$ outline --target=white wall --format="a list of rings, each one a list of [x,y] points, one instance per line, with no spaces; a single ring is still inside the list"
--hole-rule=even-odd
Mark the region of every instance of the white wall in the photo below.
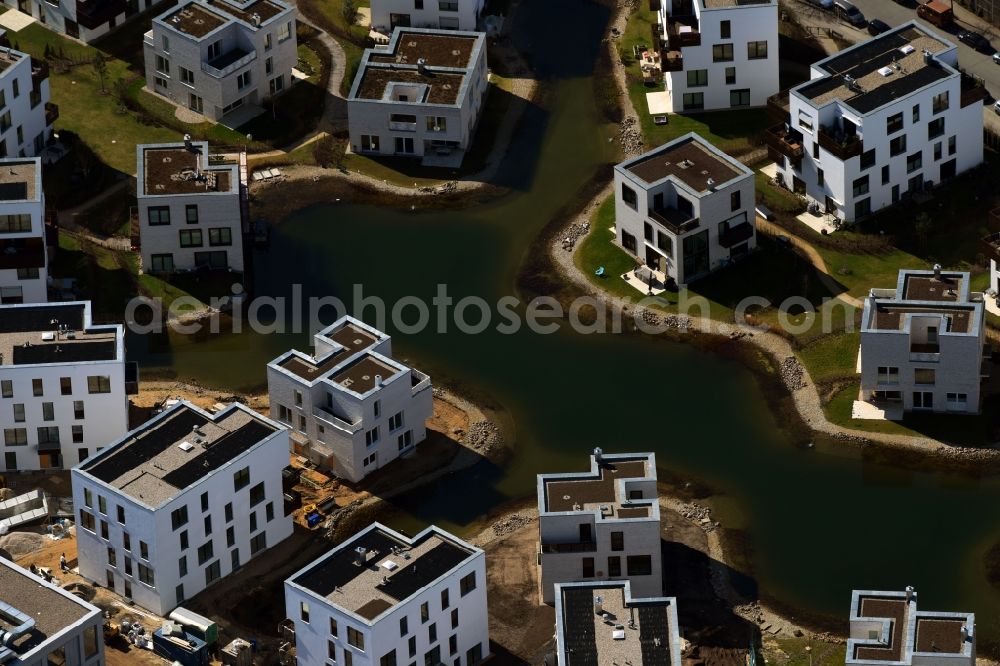
[[[442,9],[442,3],[437,0],[374,0],[371,5],[371,26],[386,34],[394,27],[391,14],[398,14],[396,25],[408,25],[412,27],[469,30],[476,30],[479,16],[483,9],[486,0],[455,0],[457,10]],[[408,17],[408,23],[403,17]]]

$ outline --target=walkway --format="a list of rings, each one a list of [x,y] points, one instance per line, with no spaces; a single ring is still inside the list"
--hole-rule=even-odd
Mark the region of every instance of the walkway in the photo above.
[[[78,224],[75,219],[78,214],[89,209],[122,190],[130,185],[130,178],[123,178],[94,197],[74,207],[61,210],[56,213],[59,228],[100,246],[119,251],[131,251],[131,239],[115,236],[110,237],[96,234],[89,229]]]

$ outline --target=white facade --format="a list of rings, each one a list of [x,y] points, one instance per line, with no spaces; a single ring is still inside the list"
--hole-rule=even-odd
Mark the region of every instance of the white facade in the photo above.
[[[914,410],[957,413],[978,413],[981,407],[980,390],[984,369],[985,316],[983,294],[969,291],[969,273],[901,270],[896,289],[872,289],[865,302],[862,321],[860,359],[862,400],[883,401],[899,405],[906,411]]]
[[[73,497],[77,515],[77,543],[80,574],[161,616],[292,534],[292,518],[284,513],[281,471],[289,464],[287,430],[238,403],[212,415],[183,401],[144,424],[72,470]]]
[[[0,157],[30,157],[40,155],[52,133],[52,125],[58,117],[58,106],[50,102],[49,70],[47,62],[34,60],[27,54],[10,48],[8,36],[0,29],[0,76]]]
[[[0,159],[0,304],[45,303],[47,299],[48,260],[45,233],[45,202],[41,176],[41,162],[39,158],[19,159]]]
[[[660,0],[658,15],[661,32],[661,63],[670,103],[670,111],[674,113],[764,106],[768,97],[779,91],[778,34],[778,2],[774,0],[740,4],[727,0]]]
[[[365,50],[348,98],[348,120],[351,150],[357,153],[415,156],[445,154],[470,147],[488,86],[487,56],[484,33],[410,28],[396,28],[387,46]]]
[[[396,27],[409,27],[474,31],[478,26],[478,21],[485,4],[485,0],[374,0],[371,5],[371,25],[374,30],[387,35]]]
[[[98,39],[136,15],[157,3],[152,0],[65,0],[46,0],[42,2],[25,3],[14,0],[4,0],[4,5],[31,15],[41,24],[54,31],[75,39],[88,43]]]
[[[849,666],[900,664],[908,666],[974,666],[976,662],[976,643],[975,616],[971,613],[917,611],[917,593],[910,587],[901,592],[853,590],[850,620],[850,629],[845,663]]]
[[[555,586],[556,646],[557,663],[564,666],[583,663],[605,666],[627,664],[642,666],[649,660],[649,664],[681,664],[681,642],[676,599],[672,597],[633,598],[630,581],[611,581],[607,582],[560,583]],[[593,623],[593,632],[585,631],[580,622]]]
[[[297,663],[303,666],[333,663],[360,666],[418,663],[475,666],[489,655],[485,552],[432,525],[410,539],[375,522],[285,581],[286,616],[293,625]]]
[[[658,597],[662,595],[662,578],[660,522],[654,454],[602,454],[598,448],[591,457],[591,468],[588,473],[538,474],[540,595],[544,603],[553,603],[556,583],[628,580],[636,597]]]
[[[127,376],[122,325],[93,325],[89,302],[0,306],[0,424],[3,430],[1,471],[70,468],[128,431],[128,394],[137,377]]]
[[[314,336],[315,353],[311,356],[293,349],[269,363],[267,370],[271,417],[292,428],[292,441],[295,452],[355,483],[400,456],[414,453],[417,445],[426,438],[426,421],[433,414],[433,396],[430,378],[417,370],[392,360],[390,336],[351,317],[344,317]]]
[[[190,0],[170,9],[152,21],[152,29],[144,35],[144,52],[147,89],[182,107],[188,108],[216,122],[232,111],[247,105],[259,105],[271,97],[283,93],[293,82],[291,71],[298,59],[295,23],[296,9],[281,0],[251,0],[244,2],[225,0]]]
[[[768,139],[781,181],[839,219],[851,222],[894,203],[910,193],[924,190],[980,164],[983,159],[983,132],[982,88],[963,90],[955,45],[913,21],[813,64],[810,80],[789,91],[789,115],[784,125],[771,129]]]
[[[617,242],[627,251],[649,267],[678,284],[688,283],[748,254],[756,247],[754,173],[741,163],[720,151],[698,135],[690,133],[640,156],[622,162],[615,167],[615,205]]]
[[[144,272],[158,274],[204,269],[244,271],[244,228],[249,224],[245,219],[246,190],[237,164],[212,164],[207,141],[170,144],[141,144],[137,146],[137,193],[139,222],[140,250]]]
[[[6,559],[0,557],[0,621],[3,627],[3,639],[0,643],[0,662],[6,666],[44,666],[48,664],[60,664],[66,666],[102,666],[105,662],[102,627],[104,620],[102,611],[98,608]]]

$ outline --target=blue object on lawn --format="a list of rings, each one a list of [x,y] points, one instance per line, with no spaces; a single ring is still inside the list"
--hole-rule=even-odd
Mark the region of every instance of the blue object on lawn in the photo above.
[[[600,266],[595,272],[595,276],[601,277],[605,274],[605,270],[604,266]]]

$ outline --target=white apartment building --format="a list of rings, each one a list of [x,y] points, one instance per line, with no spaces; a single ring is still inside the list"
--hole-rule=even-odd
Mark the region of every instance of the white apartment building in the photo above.
[[[654,6],[659,4],[658,15],[660,30],[660,63],[669,97],[670,111],[674,113],[764,106],[768,97],[779,91],[778,32],[778,0],[654,0]]]
[[[864,304],[860,344],[861,400],[885,404],[896,409],[959,413],[978,413],[981,407],[980,390],[982,379],[987,374],[984,362],[984,294],[969,291],[969,272],[943,272],[936,266],[934,271],[900,270],[896,289],[872,289]]]
[[[778,166],[778,176],[788,188],[804,195],[821,210],[849,223],[898,201],[908,193],[918,192],[951,178],[983,162],[983,87],[970,87],[959,73],[957,47],[919,23],[912,21],[813,64],[810,80],[791,89],[785,121],[767,132],[768,151]]]
[[[557,663],[561,666],[573,666],[584,664],[595,666],[611,666],[629,664],[633,666],[681,665],[681,640],[678,620],[676,599],[671,597],[633,598],[630,581],[560,583],[555,586],[556,648]]]
[[[344,479],[356,482],[397,458],[414,452],[417,445],[426,438],[426,421],[433,414],[433,395],[430,377],[393,359],[390,336],[352,317],[343,317],[314,336],[314,353],[310,355],[292,349],[268,364],[267,371],[271,418],[290,426],[294,451]]]
[[[380,33],[388,34],[397,27],[409,27],[473,31],[477,29],[479,19],[485,4],[485,0],[374,0],[371,5],[371,26]]]
[[[615,167],[615,205],[617,241],[623,248],[658,274],[657,280],[671,279],[678,284],[685,284],[727,265],[756,248],[754,171],[719,150],[695,133],[689,133],[642,155],[622,162]]]
[[[46,664],[58,664],[66,666],[101,666],[105,663],[103,635],[102,631],[104,619],[101,609],[64,590],[6,559],[0,557],[0,662],[6,666],[42,666]]]
[[[553,603],[557,583],[629,580],[635,597],[662,597],[662,578],[660,524],[655,459],[654,453],[606,454],[595,448],[589,472],[577,473],[541,474],[537,477],[540,581],[540,595],[544,603]]]
[[[983,243],[986,257],[990,260],[990,282],[987,291],[987,295],[997,307],[996,311],[1000,311],[1000,273],[1000,233],[994,233],[984,238]]]
[[[240,272],[244,269],[244,230],[249,224],[246,218],[247,191],[237,164],[212,164],[207,141],[165,144],[141,144],[137,146],[137,188],[139,240],[143,271],[154,274],[165,274],[196,269],[230,270]]]
[[[120,325],[94,325],[91,318],[91,304],[82,302],[0,306],[0,425],[3,431],[1,471],[70,468],[128,431],[128,395],[137,392],[137,370],[135,364],[125,364],[124,328]]]
[[[292,518],[285,515],[281,471],[289,464],[287,430],[237,402],[213,414],[183,401],[161,413],[72,470],[73,497],[77,515],[77,543],[80,574],[161,616],[293,534]]]
[[[432,525],[411,539],[375,522],[285,581],[286,626],[293,625],[296,663],[302,666],[337,663],[359,666],[418,663],[475,666],[490,655],[488,628],[485,552]]]
[[[388,45],[365,50],[348,97],[348,120],[351,150],[357,153],[389,155],[444,156],[470,147],[488,85],[486,45],[484,33],[413,28],[395,28]]]
[[[971,613],[917,611],[917,594],[911,586],[902,592],[853,590],[850,620],[850,632],[845,663],[849,666],[900,664],[907,666],[975,666],[976,659],[975,616]]]
[[[30,157],[40,155],[52,133],[52,126],[58,117],[58,106],[50,101],[49,66],[44,60],[33,60],[29,54],[12,49],[4,30],[0,30],[0,157]]]
[[[293,82],[291,72],[298,60],[295,22],[296,8],[280,0],[186,0],[153,19],[151,30],[144,34],[144,52],[147,89],[216,122],[232,111],[248,105],[260,105],[266,100],[285,91]]]
[[[30,303],[45,303],[48,299],[47,290],[48,265],[45,229],[45,203],[41,174],[41,163],[39,158],[0,158],[0,305]]]
[[[46,0],[42,2],[26,2],[22,0],[3,0],[4,5],[30,15],[47,28],[86,43],[96,40],[140,13],[157,4],[160,0]]]

